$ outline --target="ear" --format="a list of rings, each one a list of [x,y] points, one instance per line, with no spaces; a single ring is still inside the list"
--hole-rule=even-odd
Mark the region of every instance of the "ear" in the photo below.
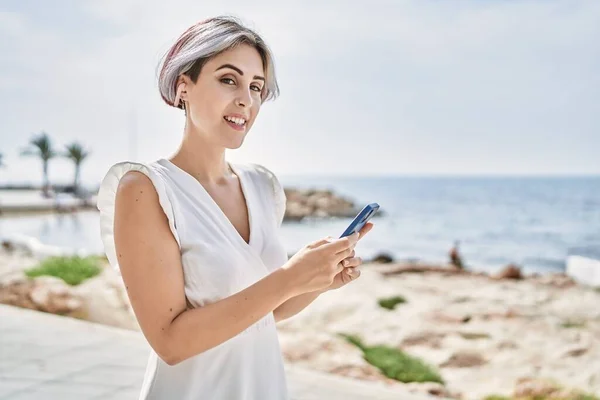
[[[177,86],[175,99],[173,104],[174,106],[179,108],[179,104],[181,99],[182,99],[182,94],[183,92],[184,94],[186,85],[185,82],[181,81],[180,81]]]

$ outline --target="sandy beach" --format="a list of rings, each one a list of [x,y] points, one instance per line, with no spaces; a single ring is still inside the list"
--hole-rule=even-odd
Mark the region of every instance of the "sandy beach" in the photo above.
[[[567,284],[565,279],[552,279],[548,277],[531,278],[521,281],[491,279],[485,276],[457,275],[449,276],[437,273],[411,273],[386,278],[377,272],[390,267],[378,265],[363,265],[360,279],[341,289],[324,294],[299,315],[280,324],[282,346],[287,359],[309,367],[364,379],[375,380],[394,385],[403,385],[386,378],[364,360],[360,350],[340,339],[338,333],[359,334],[368,345],[382,344],[399,348],[437,368],[445,382],[446,394],[467,399],[479,399],[492,394],[511,395],[519,379],[528,378],[552,379],[563,385],[595,393],[600,391],[600,292],[591,288]],[[407,300],[391,311],[380,307],[376,299],[402,295]],[[421,387],[437,387],[429,384],[408,384],[417,390]]]

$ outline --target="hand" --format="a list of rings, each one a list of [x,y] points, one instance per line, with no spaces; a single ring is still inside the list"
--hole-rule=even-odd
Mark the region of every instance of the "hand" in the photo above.
[[[354,247],[360,236],[360,231],[354,234],[343,238],[335,239],[325,238],[309,244],[303,248],[288,260],[288,261],[282,268],[287,273],[292,284],[292,295],[297,295],[309,292],[324,290],[331,286],[335,278],[344,268],[341,261],[353,255]]]
[[[360,277],[361,272],[358,268],[362,263],[362,259],[359,257],[355,257],[354,249],[349,257],[341,261],[344,269],[335,276],[332,284],[323,291],[333,290],[344,286],[350,282]],[[359,240],[367,234],[373,227],[373,223],[369,222],[359,231]]]

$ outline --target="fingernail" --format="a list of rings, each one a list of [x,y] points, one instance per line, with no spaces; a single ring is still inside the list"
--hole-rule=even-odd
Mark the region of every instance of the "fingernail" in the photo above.
[[[355,271],[354,268],[348,268],[347,270],[349,275],[353,275]]]

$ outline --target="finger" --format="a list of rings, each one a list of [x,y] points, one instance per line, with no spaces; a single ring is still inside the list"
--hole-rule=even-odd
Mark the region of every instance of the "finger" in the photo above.
[[[348,237],[351,243],[350,247],[351,246],[355,246],[358,241],[360,237],[360,231],[358,231]]]
[[[359,269],[353,268],[347,268],[345,271],[346,274],[353,280],[359,277],[361,273]]]
[[[342,265],[346,268],[351,267],[357,267],[361,265],[362,263],[362,259],[359,257],[352,257],[350,258],[345,259],[342,261]]]
[[[334,240],[331,236],[327,236],[327,237],[320,239],[309,244],[308,248],[314,248],[322,246],[322,245],[330,243]]]
[[[352,252],[355,251],[349,248],[335,255],[335,257],[336,261],[339,262],[352,257]]]
[[[334,239],[330,242],[323,245],[322,247],[324,251],[331,251],[336,254],[344,251],[354,245],[358,239],[359,235],[359,232],[356,232],[353,234],[342,238]]]
[[[353,267],[356,261],[354,258],[355,257],[349,257],[347,258],[346,258],[341,261],[340,262],[344,268]]]
[[[355,256],[355,251],[352,247],[351,249],[348,249],[352,251],[350,253],[347,258],[351,258]]]
[[[373,223],[369,222],[367,222],[359,232],[360,236],[359,235],[359,240],[367,234],[373,227],[374,226]]]

